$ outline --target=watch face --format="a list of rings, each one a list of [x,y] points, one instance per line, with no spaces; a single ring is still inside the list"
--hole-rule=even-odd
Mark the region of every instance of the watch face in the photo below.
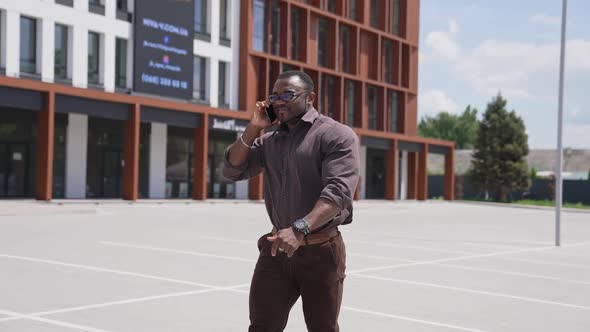
[[[295,221],[294,225],[298,230],[303,231],[306,227],[305,221],[300,219],[300,220]]]

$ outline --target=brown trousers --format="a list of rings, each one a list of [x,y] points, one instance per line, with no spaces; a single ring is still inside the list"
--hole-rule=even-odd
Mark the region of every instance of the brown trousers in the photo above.
[[[274,258],[270,252],[272,244],[265,238],[271,234],[266,234],[257,241],[260,254],[254,272],[251,285],[249,302],[250,312],[250,323],[249,332],[279,332],[283,331],[287,323],[290,310],[299,297],[302,297],[303,310],[308,332],[339,332],[338,319],[342,298],[346,256],[344,243],[341,234],[324,243],[300,246],[290,259],[285,253],[278,253]]]

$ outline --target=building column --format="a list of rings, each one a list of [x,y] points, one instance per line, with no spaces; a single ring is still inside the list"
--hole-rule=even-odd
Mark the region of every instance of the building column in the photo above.
[[[453,147],[450,147],[448,153],[445,157],[445,162],[444,185],[444,199],[446,200],[453,201],[455,194],[455,186],[454,163],[454,154],[455,152]]]
[[[45,94],[43,109],[38,113],[38,128],[37,151],[36,174],[35,184],[36,186],[36,192],[35,196],[37,200],[51,200],[52,196],[53,163],[54,137],[55,102],[55,96],[54,92],[49,92]]]
[[[207,180],[208,142],[209,120],[208,114],[203,114],[201,124],[199,127],[195,128],[194,141],[194,154],[193,165],[194,169],[193,176],[193,200],[207,200]]]
[[[398,153],[397,140],[392,138],[391,142],[392,146],[390,150],[387,151],[386,158],[386,177],[385,175],[386,187],[385,198],[389,200],[396,200],[396,190],[398,183],[398,157]]]
[[[159,123],[151,123],[149,162],[149,198],[165,198],[166,192],[166,168],[167,146],[167,125]]]
[[[72,62],[72,85],[75,87],[86,88],[88,80],[88,30],[84,27],[78,26],[71,27],[73,43],[69,45],[75,45],[72,50],[73,57]],[[88,5],[88,0],[83,4]]]
[[[408,152],[406,151],[402,151],[401,156],[401,167],[400,174],[401,176],[399,182],[400,180],[400,186],[398,194],[398,198],[402,200],[404,200],[408,198],[407,190],[408,186]]]
[[[38,47],[41,48],[41,59],[37,60],[41,62],[41,77],[43,82],[53,82],[54,78],[54,71],[55,57],[54,53],[55,45],[55,21],[50,18],[45,18],[38,20],[38,24],[41,26],[41,38],[38,38]]]
[[[66,174],[65,197],[80,199],[85,198],[86,194],[86,177],[88,129],[88,115],[69,113],[66,137]]]
[[[139,150],[140,128],[140,104],[135,104],[131,106],[129,117],[125,125],[124,165],[123,184],[123,200],[137,200],[138,196],[139,163]]]
[[[361,144],[359,153],[360,157],[360,166],[359,189],[359,199],[365,199],[366,197],[366,177],[367,151],[367,147]],[[359,140],[360,142],[360,138],[359,136]]]
[[[410,199],[417,199],[417,178],[418,180],[417,171],[417,152],[408,152],[407,170],[408,174],[407,198]]]
[[[236,189],[235,192],[236,192],[235,197],[237,199],[248,199],[249,184],[248,180],[243,180],[235,182]],[[244,133],[242,132],[238,132],[235,139],[239,139],[239,137]]]
[[[3,19],[2,25],[3,29],[2,32],[5,37],[5,42],[6,48],[4,49],[5,55],[5,66],[6,76],[13,77],[18,77],[20,72],[20,13],[12,10],[6,10]]]
[[[114,34],[106,33],[100,36],[103,41],[102,46],[103,56],[101,57],[103,60],[100,69],[102,73],[102,82],[106,92],[115,92],[115,79],[116,45],[116,38]],[[113,9],[113,16],[114,14],[114,7]]]
[[[428,200],[428,182],[427,159],[429,147],[428,144],[423,144],[422,150],[418,154],[418,169],[417,173],[418,179],[418,185],[417,200]]]

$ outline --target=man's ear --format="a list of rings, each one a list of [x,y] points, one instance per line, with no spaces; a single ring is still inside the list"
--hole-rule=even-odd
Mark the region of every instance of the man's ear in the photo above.
[[[315,101],[316,96],[315,92],[311,91],[313,92],[308,93],[307,96],[307,102],[311,104]]]

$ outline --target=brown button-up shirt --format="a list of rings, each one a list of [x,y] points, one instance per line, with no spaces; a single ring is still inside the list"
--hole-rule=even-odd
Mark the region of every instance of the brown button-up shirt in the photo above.
[[[274,227],[281,229],[291,227],[294,221],[307,215],[321,196],[337,205],[341,210],[337,216],[321,229],[322,233],[339,225],[352,222],[352,202],[359,178],[360,163],[358,138],[352,129],[328,117],[321,115],[314,109],[310,109],[293,129],[285,129],[267,133],[255,140],[246,161],[240,165],[232,165],[229,161],[229,147],[225,153],[224,176],[235,181],[253,177],[264,171],[264,195],[267,212]]]

